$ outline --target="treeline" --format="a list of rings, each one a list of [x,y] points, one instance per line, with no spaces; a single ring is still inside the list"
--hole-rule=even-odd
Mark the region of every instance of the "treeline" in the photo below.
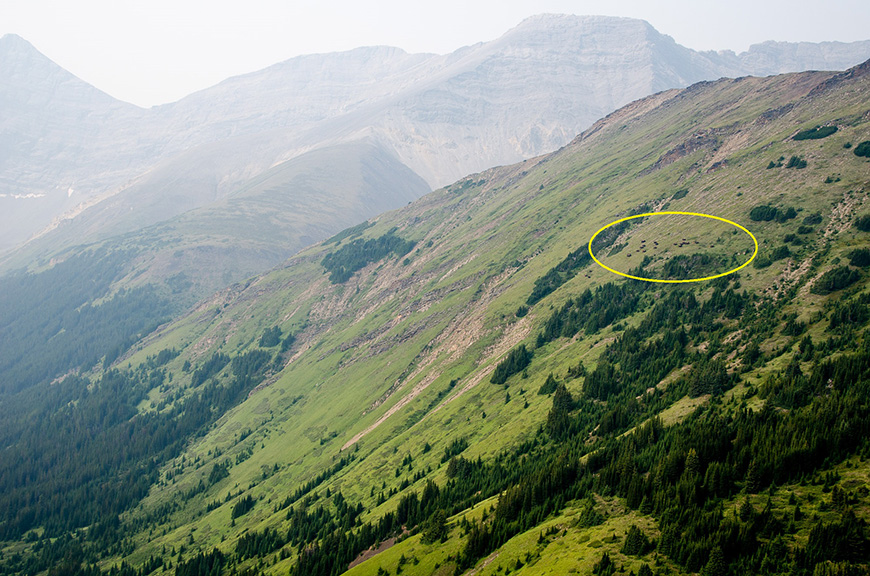
[[[796,530],[773,509],[770,498],[762,509],[745,503],[738,518],[724,514],[718,503],[742,491],[755,495],[774,485],[804,481],[817,471],[858,451],[870,452],[866,439],[870,428],[870,354],[867,350],[816,365],[808,382],[830,382],[833,387],[787,412],[777,411],[771,401],[758,413],[743,409],[730,416],[712,409],[701,410],[681,424],[665,429],[655,420],[629,436],[590,456],[590,469],[597,474],[594,490],[624,497],[629,507],[656,517],[663,532],[657,549],[693,573],[703,569],[716,548],[721,549],[732,573],[771,574],[788,567],[793,574],[812,574],[819,562],[865,562],[869,550],[865,527],[853,519],[849,506],[841,503],[841,510],[852,529],[844,530],[837,523],[818,522],[806,548],[790,552],[786,546],[770,544]],[[803,385],[802,377],[793,372],[781,375],[767,393],[773,399],[779,389]],[[794,520],[796,503],[785,509],[785,518]]]
[[[453,456],[447,465],[448,482],[440,491],[435,509],[449,515],[493,494],[503,493],[494,513],[486,522],[468,525],[465,547],[455,561],[460,568],[467,568],[517,534],[534,527],[570,500],[588,496],[593,490],[611,494],[614,489],[596,485],[597,472],[610,461],[598,455],[590,460],[596,468],[579,466],[580,458],[589,451],[586,441],[592,429],[609,439],[689,392],[719,394],[734,383],[734,376],[727,373],[722,363],[712,357],[721,349],[712,345],[709,356],[691,357],[687,351],[691,335],[698,339],[720,339],[729,329],[721,319],[745,317],[752,330],[762,334],[770,316],[747,304],[751,299],[729,287],[729,280],[717,282],[712,296],[701,304],[690,290],[665,290],[638,328],[630,329],[604,350],[601,371],[587,374],[583,396],[575,400],[560,382],[555,386],[552,409],[541,432],[545,435],[488,464]],[[377,542],[377,538],[359,538],[363,534],[384,538],[394,534],[369,526],[332,536],[301,548],[294,574],[339,574],[360,551]],[[695,360],[695,367],[664,392],[648,395],[640,402],[635,398],[687,361]],[[655,420],[647,432],[640,431],[630,436],[662,436],[666,432]],[[419,530],[434,523],[433,517],[406,515]],[[602,304],[615,288],[611,286],[600,291]],[[636,508],[645,498],[635,485]],[[406,499],[416,499],[413,493],[404,497],[398,508],[407,509]],[[563,337],[554,330],[550,337]],[[619,478],[632,478],[623,471]],[[648,498],[643,508],[651,510]],[[591,294],[581,300],[593,301]],[[554,316],[565,315],[561,309]]]
[[[44,527],[44,537],[54,537],[85,526],[91,526],[90,534],[100,539],[100,548],[111,549],[124,535],[118,532],[117,517],[147,494],[156,481],[161,464],[176,456],[190,439],[202,434],[211,423],[245,398],[246,394],[262,381],[270,355],[263,351],[253,351],[231,360],[232,377],[222,381],[208,380],[185,399],[180,399],[163,411],[138,412],[137,407],[151,389],[162,384],[166,374],[161,367],[142,367],[128,372],[109,370],[95,383],[76,376],[69,376],[56,385],[35,387],[32,393],[42,395],[42,407],[36,412],[25,412],[17,417],[11,412],[19,406],[14,403],[1,406],[3,420],[11,425],[2,431],[5,448],[0,464],[0,540],[20,539],[31,528]]]
[[[569,253],[562,261],[536,280],[532,290],[526,301],[527,306],[532,306],[573,278],[577,272],[593,262],[587,244]],[[630,222],[623,222],[606,229],[595,238],[592,248],[597,252],[612,245],[622,232],[628,229]]]
[[[93,303],[106,296],[112,283],[121,276],[129,253],[99,250],[72,257],[43,272],[35,274],[18,273],[0,278],[0,394],[14,393],[72,370],[91,367],[105,357],[109,363],[119,356],[134,342],[154,329],[168,317],[171,305],[150,286],[120,291],[98,305]]]
[[[379,261],[391,253],[398,257],[404,256],[414,248],[415,242],[396,236],[392,231],[377,238],[367,240],[357,239],[326,255],[321,262],[322,266],[329,272],[329,280],[334,284],[341,284],[350,279],[354,273],[371,263]]]
[[[564,305],[549,317],[537,338],[536,346],[539,347],[560,337],[570,338],[582,331],[587,335],[593,334],[619,320],[637,312],[641,303],[641,296],[647,287],[644,283],[636,281],[618,283],[609,282],[594,289],[586,289],[577,298],[569,298]]]
[[[531,362],[532,354],[524,344],[510,350],[506,358],[499,363],[494,370],[490,380],[493,384],[504,384],[511,375],[522,372]]]
[[[628,436],[611,436],[646,418],[633,394],[644,389],[643,373],[632,366],[656,371],[650,361],[662,356],[654,341],[642,346],[644,339],[658,330],[669,330],[675,339],[666,349],[684,349],[688,333],[711,337],[728,329],[715,321],[733,298],[720,288],[717,302],[698,305],[693,296],[676,290],[649,313],[635,335],[627,334],[606,349],[600,366],[617,385],[586,391],[595,373],[588,375],[583,397],[576,400],[559,384],[544,430],[567,450],[564,464],[555,468],[569,477],[574,463],[588,453],[587,464],[577,469],[575,479],[558,482],[561,477],[538,460],[536,468],[539,474],[503,493],[493,518],[472,528],[458,563],[464,569],[499,547],[507,538],[541,521],[540,513],[558,510],[563,502],[592,492],[623,497],[630,508],[655,516],[663,532],[656,549],[691,572],[711,573],[710,562],[721,563],[722,574],[771,574],[785,572],[809,576],[826,561],[860,571],[870,551],[866,526],[855,518],[846,495],[834,497],[843,520],[815,522],[807,545],[783,546],[781,538],[795,532],[796,502],[784,510],[775,510],[768,498],[766,508],[743,504],[739,518],[724,515],[720,503],[741,491],[757,495],[772,486],[802,481],[857,451],[870,456],[870,348],[829,361],[817,361],[810,375],[803,375],[796,362],[765,386],[763,393],[770,400],[759,413],[743,409],[732,415],[717,410],[715,402],[680,424],[665,429],[655,418]],[[717,394],[735,383],[715,354],[696,359],[693,370],[668,388],[671,400],[686,392]],[[744,307],[747,331],[763,331],[767,320],[752,307]],[[601,428],[608,412],[628,412],[624,422],[608,431]],[[589,452],[586,443],[592,429],[611,438]],[[648,378],[652,382],[682,361],[677,357]],[[778,411],[773,406],[785,397],[790,411]],[[597,411],[605,413],[597,422],[588,415]],[[606,406],[595,403],[606,397]]]
[[[744,410],[729,416],[713,408],[700,411],[682,424],[665,429],[656,418],[631,434],[605,442],[606,448],[589,453],[587,465],[578,469],[575,481],[547,485],[559,476],[547,472],[502,494],[494,519],[473,527],[459,560],[460,567],[469,567],[514,535],[542,519],[535,510],[557,510],[563,502],[593,492],[623,496],[630,507],[655,517],[664,531],[657,549],[690,571],[707,570],[711,562],[722,562],[723,573],[773,574],[788,566],[794,574],[812,574],[821,563],[834,562],[845,568],[865,561],[868,550],[866,527],[855,519],[842,495],[838,501],[844,515],[842,522],[816,522],[807,546],[771,546],[770,541],[796,530],[780,520],[784,512],[745,506],[740,519],[725,518],[718,503],[742,490],[755,494],[780,483],[800,481],[857,451],[870,455],[867,433],[870,429],[870,354],[867,350],[816,364],[811,376],[803,376],[794,363],[764,391],[772,400],[778,392],[807,388],[800,409],[783,412],[774,410],[775,399],[760,413]],[[771,307],[747,306],[749,298],[719,284],[711,299],[700,305],[691,292],[674,290],[652,309],[636,331],[629,331],[604,351],[600,368],[608,374],[587,375],[583,398],[576,400],[559,384],[544,430],[570,453],[565,470],[587,453],[588,433],[614,435],[662,408],[646,411],[640,404],[655,404],[649,393],[639,405],[635,395],[690,358],[685,351],[689,334],[712,343],[707,355],[695,359],[693,370],[657,395],[671,402],[683,394],[720,393],[734,384],[735,378],[715,355],[725,351],[718,343],[730,329],[718,318],[740,317],[749,340],[770,333]],[[609,414],[626,413],[624,420],[605,430]],[[664,331],[662,339],[649,341],[651,334]],[[596,389],[595,379],[611,384]],[[547,470],[540,460],[535,469]]]

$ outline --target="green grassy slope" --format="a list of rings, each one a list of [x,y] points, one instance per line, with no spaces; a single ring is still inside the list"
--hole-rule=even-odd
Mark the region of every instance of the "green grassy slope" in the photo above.
[[[287,510],[339,508],[326,492],[363,506],[361,520],[377,522],[412,491],[421,492],[429,479],[448,487],[447,449],[457,439],[468,441],[462,457],[489,463],[510,454],[539,454],[561,446],[554,433],[541,432],[554,401],[538,390],[552,372],[577,399],[588,393],[582,377],[570,377],[579,363],[591,373],[633,328],[643,328],[647,311],[674,291],[668,286],[646,287],[625,317],[571,337],[538,338],[554,312],[588,288],[629,283],[591,263],[538,301],[528,304],[536,282],[602,227],[630,214],[668,210],[711,214],[739,223],[756,235],[760,250],[754,263],[723,283],[759,310],[773,310],[770,321],[725,314],[717,319],[718,331],[691,333],[684,360],[647,393],[639,413],[608,430],[586,422],[606,413],[609,399],[591,401],[572,415],[583,434],[566,440],[569,452],[587,461],[629,442],[635,426],[659,413],[664,426],[681,432],[700,406],[721,415],[760,408],[774,396],[758,395],[772,375],[788,368],[806,334],[817,344],[841,335],[830,356],[857,349],[865,336],[863,322],[847,333],[832,333],[828,327],[837,302],[858,299],[866,291],[866,272],[846,292],[814,293],[828,271],[849,261],[851,250],[870,245],[867,235],[853,225],[856,216],[870,211],[865,203],[870,163],[852,152],[857,143],[870,139],[868,65],[843,74],[815,73],[711,82],[648,97],[606,117],[557,153],[475,175],[294,256],[283,268],[222,291],[179,320],[159,330],[115,365],[130,370],[166,348],[181,352],[165,365],[172,378],[141,401],[141,412],[165,410],[195,393],[190,374],[216,352],[233,357],[260,348],[262,334],[273,327],[296,338],[285,347],[264,347],[273,358],[259,386],[163,467],[148,496],[119,518],[125,537],[98,559],[104,569],[123,561],[141,567],[152,555],[163,561],[155,573],[172,573],[175,565],[216,549],[231,556],[241,538],[270,527],[284,533],[294,526]],[[697,571],[699,560],[650,550],[641,554],[622,553],[629,526],[636,525],[654,541],[662,539],[662,516],[630,505],[619,491],[608,493],[589,475],[591,492],[570,491],[556,511],[470,564],[459,559],[470,538],[462,517],[493,523],[499,496],[480,492],[452,517],[444,544],[423,544],[414,528],[395,545],[353,567],[350,574],[454,574],[460,563],[479,574],[589,574],[605,552],[627,572],[648,564],[660,570]],[[650,276],[715,274],[745,262],[753,248],[746,235],[720,222],[696,217],[658,216],[628,228],[601,250],[607,265],[627,272],[649,257],[644,269]],[[776,515],[793,506],[792,493],[808,514],[778,541],[787,548],[806,545],[816,517],[835,519],[829,501],[832,481],[820,481],[822,472],[840,474],[835,484],[854,494],[857,517],[868,520],[868,465],[857,452],[848,459],[828,462],[814,474],[769,489]],[[321,262],[327,254],[388,234],[416,242],[410,253],[377,258],[341,284],[332,284]],[[679,379],[708,357],[734,374],[723,394],[684,396]],[[289,543],[252,558],[236,557],[234,569],[285,575],[297,561],[298,548]],[[496,365],[521,343],[535,351],[530,365],[498,386],[489,382]],[[819,125],[836,125],[839,131],[821,140],[792,140],[794,133]],[[744,502],[742,478],[717,504],[729,515]],[[711,282],[687,286],[701,303],[717,294]],[[775,206],[784,217],[753,221],[753,207]],[[758,513],[763,509],[767,491],[748,497]],[[282,503],[308,482],[303,498],[286,508]],[[242,515],[238,503],[249,496],[254,506]],[[786,167],[793,156],[806,161],[806,167]],[[215,377],[221,383],[231,379],[228,367]],[[588,522],[589,507],[598,511],[599,521]],[[216,466],[227,466],[227,476],[212,475]],[[745,360],[754,345],[759,358]],[[23,545],[9,543],[5,555]]]

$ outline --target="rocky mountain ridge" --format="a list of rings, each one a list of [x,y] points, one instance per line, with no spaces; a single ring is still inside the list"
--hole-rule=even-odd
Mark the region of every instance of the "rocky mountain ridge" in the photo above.
[[[114,100],[51,63],[24,40],[10,35],[0,41],[0,92],[4,101],[0,130],[4,161],[0,168],[0,231],[0,250],[10,248],[70,212],[110,210],[108,220],[123,216],[98,200],[121,193],[137,198],[137,217],[123,224],[127,232],[225,197],[259,173],[310,150],[363,139],[373,140],[434,187],[490,166],[514,162],[558,148],[603,115],[631,101],[654,92],[723,76],[776,73],[811,68],[842,69],[870,57],[870,42],[809,44],[764,43],[742,54],[699,52],[684,48],[643,21],[624,18],[541,15],[527,19],[498,39],[466,47],[446,55],[410,54],[392,47],[362,48],[341,53],[301,56],[254,73],[238,76],[170,104],[144,110]],[[81,242],[107,237],[109,231],[90,230]]]

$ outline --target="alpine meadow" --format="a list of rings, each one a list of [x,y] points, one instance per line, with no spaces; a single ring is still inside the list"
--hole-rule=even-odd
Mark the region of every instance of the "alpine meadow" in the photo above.
[[[34,268],[0,277],[0,574],[110,576],[316,576],[741,575],[850,576],[870,573],[870,65],[869,61],[846,70],[726,78],[655,92],[603,117],[555,152],[472,174],[431,192],[413,173],[388,176],[381,147],[344,144],[273,169],[218,208],[202,208],[152,228],[61,252]],[[409,191],[390,210],[303,249],[271,270],[230,285],[189,307],[173,301],[195,277],[166,273],[179,287],[150,285],[127,267],[146,240],[168,255],[185,227],[189,249],[216,218],[245,218],[246,201],[296,177],[300,164],[326,166],[343,157],[361,165],[362,181]],[[249,244],[259,251],[288,223],[275,196],[251,209],[279,214]],[[334,191],[351,169],[321,186]]]

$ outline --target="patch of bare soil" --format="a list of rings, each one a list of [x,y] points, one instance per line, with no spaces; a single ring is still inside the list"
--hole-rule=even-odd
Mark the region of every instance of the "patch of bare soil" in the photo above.
[[[503,359],[508,353],[512,349],[528,336],[531,330],[531,316],[526,316],[507,327],[504,334],[497,343],[490,347],[485,353],[479,364],[489,361],[491,362],[487,367],[475,374],[456,392],[435,409],[433,413],[446,404],[455,400],[479,383],[493,372],[497,363]]]
[[[380,553],[392,547],[396,542],[397,538],[393,537],[380,543],[376,548],[370,548],[361,553],[360,555],[349,564],[348,569],[349,570],[358,565],[370,559]]]
[[[830,221],[823,234],[825,239],[831,239],[834,235],[844,231],[852,224],[852,216],[858,208],[863,205],[865,196],[864,194],[857,194],[851,195],[847,193],[844,197],[832,210],[830,217]]]
[[[499,557],[499,552],[494,552],[484,560],[483,564],[479,568],[470,570],[465,576],[474,576],[485,569],[485,568]]]
[[[808,270],[811,264],[811,260],[807,259],[801,262],[797,267],[793,259],[789,259],[784,269],[763,292],[766,295],[770,295],[776,300],[784,296],[795,285],[800,282]],[[803,287],[802,291],[809,291],[809,283]]]
[[[826,243],[832,242],[838,234],[848,229],[852,224],[852,217],[865,203],[865,194],[861,193],[852,195],[846,193],[841,201],[831,210],[830,220],[823,233],[821,242]],[[787,281],[793,278],[799,279],[805,275],[810,265],[810,261],[806,260],[791,276],[787,276],[785,270],[782,275]],[[821,270],[813,277],[808,279],[801,288],[799,294],[804,297],[808,295],[813,283],[827,270]]]

